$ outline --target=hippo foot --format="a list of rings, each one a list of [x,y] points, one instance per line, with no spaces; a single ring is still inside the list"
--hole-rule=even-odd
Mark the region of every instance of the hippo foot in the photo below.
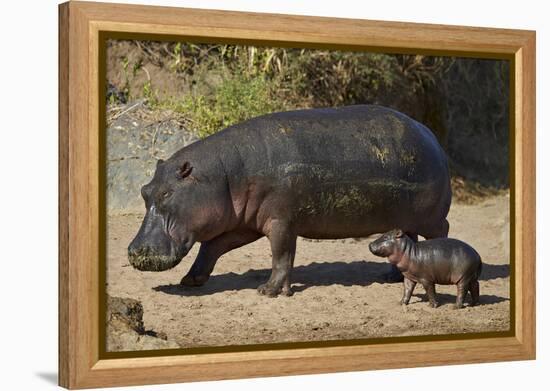
[[[180,284],[181,285],[188,287],[198,287],[204,285],[209,278],[208,276],[195,276],[188,274],[181,279]]]
[[[430,302],[429,304],[432,308],[436,308],[438,307],[438,303],[436,302]]]
[[[280,294],[286,296],[291,296],[293,293],[291,289],[289,288],[277,286],[268,282],[264,284],[261,284],[257,289],[258,293],[262,295],[264,295],[268,297],[276,297]]]
[[[290,287],[286,288],[287,287],[283,287],[281,291],[281,295],[289,297],[292,296],[294,292],[292,290]]]

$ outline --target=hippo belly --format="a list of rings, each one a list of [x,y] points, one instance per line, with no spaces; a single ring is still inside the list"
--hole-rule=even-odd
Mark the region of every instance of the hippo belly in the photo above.
[[[315,239],[335,239],[355,237],[366,237],[375,233],[384,232],[394,227],[401,227],[408,232],[416,233],[430,237],[430,232],[426,231],[432,220],[430,214],[439,212],[440,218],[431,225],[435,226],[444,225],[441,216],[444,212],[438,210],[438,195],[431,196],[433,183],[420,184],[391,178],[383,179],[372,178],[361,181],[342,181],[335,183],[321,183],[315,182],[284,190],[284,199],[281,203],[290,214],[289,218],[294,220],[298,236]]]
[[[319,191],[308,197],[298,199],[294,208],[297,210],[297,231],[299,236],[314,239],[333,239],[366,237],[376,233],[384,232],[396,226],[401,227],[407,231],[420,233],[422,227],[416,225],[423,220],[421,210],[415,210],[414,200],[420,197],[421,190],[414,189],[412,184],[377,181],[358,183],[344,183],[333,186],[320,186]],[[400,191],[396,191],[396,186],[400,186]]]

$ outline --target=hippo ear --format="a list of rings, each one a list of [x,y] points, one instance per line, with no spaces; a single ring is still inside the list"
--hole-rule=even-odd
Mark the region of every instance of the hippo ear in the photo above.
[[[162,159],[158,159],[157,162],[156,168],[157,166],[157,168],[162,164],[164,163],[164,160]]]
[[[189,162],[185,162],[179,169],[177,175],[179,179],[183,179],[189,176],[191,173],[193,169],[193,168]]]
[[[400,238],[403,237],[404,234],[402,230],[401,229],[397,229],[395,232],[395,236],[396,238]]]

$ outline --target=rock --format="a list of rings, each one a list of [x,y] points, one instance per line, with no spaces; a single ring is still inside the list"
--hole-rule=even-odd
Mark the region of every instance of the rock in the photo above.
[[[126,324],[130,328],[137,332],[142,334],[145,333],[142,318],[143,320],[143,308],[140,302],[134,299],[108,296],[107,305],[107,320],[112,322],[116,320]]]
[[[108,295],[107,306],[107,351],[111,352],[120,351],[153,350],[162,349],[181,348],[176,342],[167,340],[167,336],[163,333],[158,333],[151,330],[145,330],[143,323],[143,307],[139,301],[129,298],[112,297]]]
[[[193,134],[178,123],[169,112],[163,113],[157,118],[154,113],[140,102],[132,102],[119,108],[121,115],[114,120],[107,128],[107,182],[107,208],[110,213],[123,212],[144,212],[144,205],[140,195],[140,188],[151,180],[155,169],[157,160],[169,158],[173,153],[198,139]]]

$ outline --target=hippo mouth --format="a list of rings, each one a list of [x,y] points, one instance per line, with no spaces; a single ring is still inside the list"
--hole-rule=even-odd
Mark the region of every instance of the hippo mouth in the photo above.
[[[129,257],[129,261],[132,266],[136,269],[142,271],[164,271],[173,268],[181,262],[182,257],[155,255],[154,256],[148,255],[134,255]]]
[[[184,245],[180,250],[169,255],[153,254],[146,251],[129,251],[128,254],[129,263],[136,269],[142,271],[154,271],[156,272],[168,270],[178,265],[190,250]]]

